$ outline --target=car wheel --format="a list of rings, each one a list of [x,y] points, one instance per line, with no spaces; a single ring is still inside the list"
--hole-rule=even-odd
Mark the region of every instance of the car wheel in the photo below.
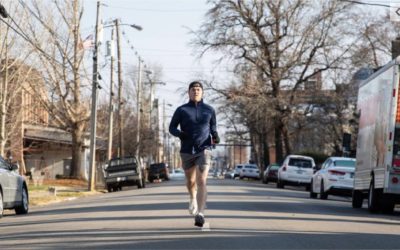
[[[361,191],[357,190],[353,190],[352,195],[352,207],[355,208],[361,208],[363,203],[363,193]]]
[[[328,194],[325,192],[324,187],[324,183],[325,182],[321,181],[320,194],[320,199],[325,200],[328,198]]]
[[[3,196],[1,190],[0,191],[0,219],[3,215],[4,209],[3,200]]]
[[[113,189],[111,185],[107,185],[107,191],[109,192],[113,192]]]
[[[376,190],[374,186],[374,181],[372,178],[370,185],[368,199],[368,209],[371,213],[375,213],[379,211],[380,209],[380,203],[379,205],[380,200],[381,192],[380,190]]]
[[[387,214],[392,214],[394,211],[395,205],[396,204],[392,201],[387,200],[389,201],[384,201],[381,206],[381,209],[382,213]]]
[[[21,199],[22,204],[19,206],[15,208],[16,215],[17,214],[27,214],[29,209],[29,205],[28,192],[26,187],[24,186],[23,185],[22,192],[22,201]]]
[[[153,183],[154,179],[153,178],[149,178],[149,182],[152,183]]]
[[[314,192],[313,187],[313,181],[311,181],[310,186],[310,190],[309,188],[310,192],[310,198],[314,198],[313,199],[317,198],[317,193]]]

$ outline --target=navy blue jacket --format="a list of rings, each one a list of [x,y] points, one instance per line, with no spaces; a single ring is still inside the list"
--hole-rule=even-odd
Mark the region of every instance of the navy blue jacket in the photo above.
[[[181,153],[196,154],[208,148],[212,145],[211,140],[211,135],[217,136],[216,125],[216,119],[215,110],[211,106],[206,104],[202,100],[196,104],[192,101],[189,102],[177,108],[171,120],[169,127],[169,132],[173,135],[181,139]],[[180,126],[180,130],[178,129],[178,125]]]

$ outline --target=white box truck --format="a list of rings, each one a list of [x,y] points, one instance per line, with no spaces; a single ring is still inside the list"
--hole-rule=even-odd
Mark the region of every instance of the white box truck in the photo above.
[[[353,208],[361,208],[363,203],[364,198],[368,198],[368,208],[370,212],[380,212],[389,213],[393,212],[395,204],[400,202],[400,104],[399,106],[400,91],[399,87],[400,81],[400,56],[386,65],[373,74],[359,85],[357,107],[359,114],[359,128],[357,142],[356,167],[354,175],[354,186],[352,198],[352,204]]]

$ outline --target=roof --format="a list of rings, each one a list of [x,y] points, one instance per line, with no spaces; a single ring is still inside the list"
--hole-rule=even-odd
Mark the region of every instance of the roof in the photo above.
[[[331,159],[335,161],[340,160],[344,160],[355,161],[356,159],[355,158],[345,157],[330,157],[327,159]]]
[[[64,144],[71,145],[72,143],[72,137],[71,133],[59,128],[43,126],[42,125],[38,125],[24,124],[24,138],[39,141],[51,142]],[[96,141],[96,150],[103,150],[107,149],[107,140],[104,139],[97,136]],[[89,134],[84,134],[84,147],[89,147],[90,140],[89,139]]]

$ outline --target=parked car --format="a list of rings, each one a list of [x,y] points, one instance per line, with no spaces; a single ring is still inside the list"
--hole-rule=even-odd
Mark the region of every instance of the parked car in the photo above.
[[[145,188],[145,173],[144,169],[138,160],[133,156],[127,156],[120,158],[114,158],[110,160],[104,170],[105,176],[106,189],[110,192],[121,190],[123,186],[137,185],[138,188]]]
[[[309,190],[311,179],[314,173],[315,169],[315,163],[313,158],[307,156],[299,155],[288,155],[285,159],[281,167],[279,168],[278,173],[277,188],[284,188],[285,185],[301,185],[306,186],[306,189]]]
[[[242,169],[244,164],[238,164],[237,166],[236,164],[234,171],[234,175],[233,179],[235,179],[235,178],[240,176],[241,169]]]
[[[235,171],[234,170],[230,170],[226,172],[225,171],[224,178],[227,179],[234,179]]]
[[[169,174],[169,179],[172,180],[181,180],[185,179],[185,175],[184,170],[179,168],[174,168],[176,169],[172,169]]]
[[[28,188],[25,179],[18,172],[18,165],[12,164],[8,162],[0,156],[0,218],[1,218],[5,209],[14,209],[17,214],[27,214],[29,209],[29,199]]]
[[[275,163],[268,165],[264,172],[262,176],[262,182],[266,184],[271,181],[272,182],[277,182],[278,172],[280,165],[276,163]]]
[[[239,175],[240,179],[247,178],[257,179],[257,181],[260,177],[259,178],[260,172],[258,166],[255,164],[245,164],[241,169],[240,173]]]
[[[356,158],[338,157],[329,157],[322,165],[320,170],[317,171],[313,176],[311,181],[310,196],[312,198],[316,198],[319,193],[321,199],[327,199],[329,194],[351,196],[354,184],[354,174],[356,162]]]
[[[169,180],[169,174],[168,165],[164,163],[153,163],[155,164],[150,164],[150,166],[148,172],[148,178],[149,182],[153,182],[156,178],[157,179]]]

